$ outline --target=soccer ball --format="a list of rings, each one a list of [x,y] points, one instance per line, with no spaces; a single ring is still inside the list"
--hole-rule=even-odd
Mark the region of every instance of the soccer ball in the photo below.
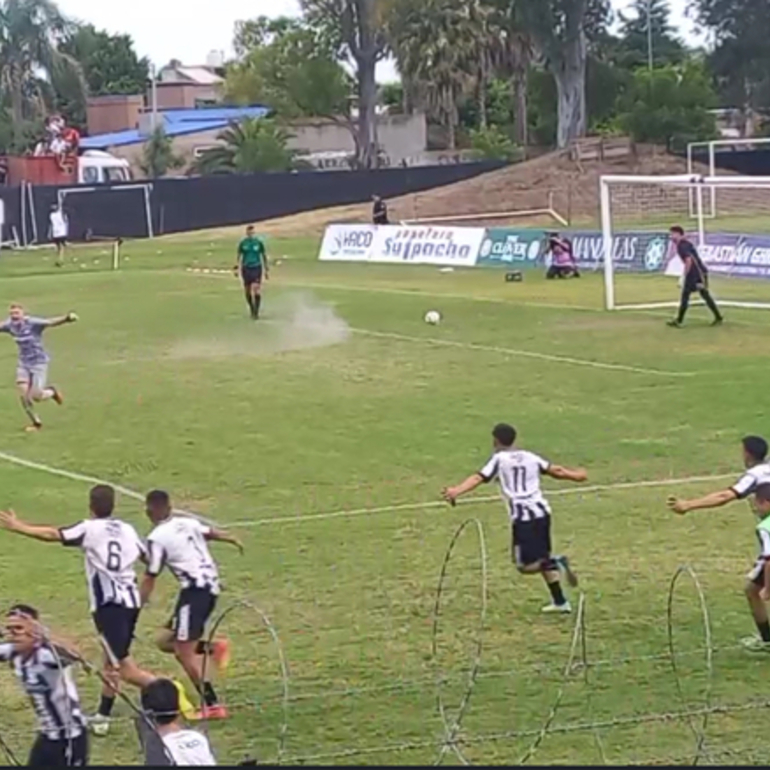
[[[441,315],[438,311],[432,310],[425,314],[424,320],[427,324],[434,325],[438,325],[441,320]]]

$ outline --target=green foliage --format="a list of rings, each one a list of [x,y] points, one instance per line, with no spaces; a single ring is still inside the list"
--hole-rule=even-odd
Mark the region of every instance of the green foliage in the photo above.
[[[649,66],[648,14],[651,22],[653,61],[654,66],[663,66],[667,64],[676,64],[682,62],[686,55],[686,50],[680,39],[676,36],[674,27],[671,23],[671,12],[669,0],[633,0],[631,15],[620,14],[622,24],[620,32],[621,36],[617,53],[617,63],[630,70],[640,66]]]
[[[628,91],[620,98],[618,106],[620,126],[637,141],[664,145],[670,149],[682,149],[688,142],[711,139],[716,135],[715,118],[709,111],[717,102],[709,75],[701,62],[689,61],[680,67],[670,66],[649,70],[641,68],[636,71]]]
[[[242,58],[228,68],[225,89],[228,100],[242,104],[268,104],[282,119],[304,116],[344,116],[349,114],[352,84],[349,76],[335,58],[333,52],[318,33],[296,20],[281,19],[269,21],[262,18],[251,22],[242,23],[239,29],[241,40],[238,46],[242,52]],[[254,44],[253,48],[247,50],[245,46]]]
[[[380,88],[380,97],[382,104],[390,108],[392,112],[397,113],[403,111],[404,101],[404,85],[400,82],[390,82],[383,84]]]
[[[286,147],[291,134],[273,119],[246,119],[240,122],[232,124],[217,136],[220,145],[205,151],[193,165],[192,172],[201,175],[287,171],[293,169],[293,152]]]
[[[521,157],[521,151],[507,134],[497,126],[492,125],[485,128],[473,129],[470,132],[471,144],[475,157],[482,159],[514,161]]]
[[[158,126],[151,135],[143,147],[142,160],[140,165],[143,172],[148,178],[159,178],[164,176],[171,170],[183,167],[186,160],[174,153],[172,139],[165,132],[162,126]]]

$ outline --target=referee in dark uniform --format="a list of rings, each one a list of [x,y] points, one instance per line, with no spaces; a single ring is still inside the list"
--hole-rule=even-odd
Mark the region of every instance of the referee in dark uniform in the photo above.
[[[679,226],[673,226],[670,230],[671,239],[676,247],[677,253],[684,265],[684,271],[680,304],[677,317],[668,322],[669,326],[678,328],[682,325],[689,306],[690,296],[697,291],[714,316],[713,325],[720,325],[724,319],[708,288],[708,271],[692,242],[686,238],[683,228]]]

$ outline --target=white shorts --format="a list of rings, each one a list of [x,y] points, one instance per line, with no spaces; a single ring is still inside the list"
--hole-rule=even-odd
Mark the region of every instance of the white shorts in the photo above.
[[[16,371],[16,384],[26,384],[31,390],[44,390],[47,384],[48,376],[48,364],[38,364],[31,366],[27,366],[19,364]]]

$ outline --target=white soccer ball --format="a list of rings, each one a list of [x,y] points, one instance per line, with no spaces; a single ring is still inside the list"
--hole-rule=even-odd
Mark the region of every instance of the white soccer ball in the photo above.
[[[438,325],[441,320],[441,315],[438,311],[430,310],[425,315],[424,319],[427,324],[434,325]]]

